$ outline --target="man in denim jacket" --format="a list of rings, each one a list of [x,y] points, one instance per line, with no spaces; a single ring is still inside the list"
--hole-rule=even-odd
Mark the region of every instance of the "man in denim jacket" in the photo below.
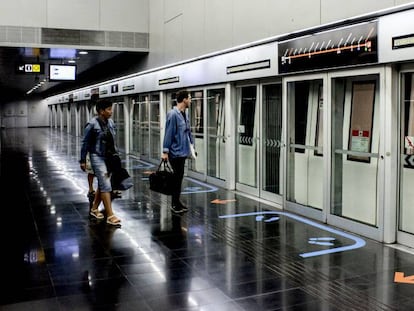
[[[162,161],[169,161],[174,172],[175,181],[172,197],[172,203],[171,210],[176,213],[184,212],[188,210],[180,201],[181,187],[184,174],[185,160],[191,155],[190,144],[194,144],[194,140],[191,131],[190,123],[186,109],[191,105],[191,96],[188,91],[184,90],[177,93],[176,97],[177,105],[172,108],[166,115],[165,134],[163,144],[163,148]]]
[[[118,217],[114,215],[112,208],[111,195],[112,190],[111,183],[111,177],[106,164],[106,160],[107,154],[116,154],[115,139],[115,135],[116,131],[114,122],[111,118],[112,114],[112,103],[108,100],[101,100],[96,103],[96,108],[98,115],[90,120],[85,128],[83,140],[82,139],[80,166],[84,172],[86,168],[86,155],[89,151],[92,168],[98,181],[98,186],[93,204],[90,211],[90,215],[98,219],[103,219],[104,215],[98,209],[101,202],[103,202],[107,219],[106,223],[113,225],[120,225],[121,221]]]

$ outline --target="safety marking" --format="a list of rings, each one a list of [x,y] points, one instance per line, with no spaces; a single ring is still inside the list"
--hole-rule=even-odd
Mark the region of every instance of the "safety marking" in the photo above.
[[[187,187],[183,189],[185,190],[180,193],[182,194],[200,193],[213,192],[218,190],[218,188],[204,183],[194,179],[193,178],[185,177],[184,179],[195,183],[203,187]]]
[[[127,166],[131,169],[150,169],[155,167],[155,165],[150,163],[133,159],[135,160],[128,160],[131,162],[137,162],[140,164],[133,164],[129,166]],[[124,162],[129,162],[126,160],[124,160]]]
[[[233,199],[222,200],[220,199],[216,199],[212,201],[211,202],[211,203],[216,204],[227,204],[229,202],[234,202],[237,200]]]
[[[327,246],[331,246],[335,244],[330,241],[334,241],[336,239],[332,237],[322,237],[316,238],[312,237],[314,238],[309,238],[308,243],[311,244],[322,245]]]
[[[352,235],[315,222],[305,218],[292,214],[286,212],[266,211],[256,212],[236,214],[224,215],[219,216],[220,219],[231,218],[262,215],[282,215],[296,220],[314,227],[318,228],[322,230],[327,231],[352,240],[355,242],[354,244],[345,246],[316,251],[299,254],[301,257],[306,258],[310,257],[317,256],[351,250],[363,247],[367,243],[362,239]]]
[[[269,219],[264,220],[264,222],[271,222],[276,221],[280,219],[279,217],[272,217]],[[261,216],[256,216],[256,221],[258,222],[263,221],[264,217],[263,215],[259,215]]]
[[[394,281],[395,282],[399,283],[403,283],[414,284],[414,275],[407,276],[405,277],[403,272],[395,272]]]
[[[193,187],[185,187],[184,190],[192,192],[196,192],[202,190],[202,187],[198,187],[197,186]]]

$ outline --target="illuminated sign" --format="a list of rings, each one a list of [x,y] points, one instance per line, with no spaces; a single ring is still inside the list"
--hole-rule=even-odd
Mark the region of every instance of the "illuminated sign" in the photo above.
[[[265,60],[261,61],[250,63],[236,65],[227,67],[227,74],[237,73],[242,72],[248,71],[261,69],[270,68],[270,60]]]
[[[18,73],[27,74],[25,73],[32,74],[44,74],[44,64],[42,63],[18,63],[16,67],[16,72]]]
[[[378,62],[377,45],[377,22],[375,21],[314,34],[307,36],[282,42],[278,44],[279,66],[280,73],[285,73],[321,69]]]
[[[179,81],[179,77],[177,76],[175,77],[174,77],[162,79],[159,80],[159,85],[163,85],[173,83],[178,83]]]
[[[392,49],[397,49],[402,48],[413,47],[414,45],[414,34],[409,35],[396,37],[394,37],[392,39]]]
[[[133,90],[135,89],[135,85],[131,84],[133,85],[127,85],[122,87],[122,91],[128,91]]]
[[[118,93],[118,84],[113,84],[115,85],[111,85],[111,93]]]
[[[66,65],[50,64],[49,67],[49,80],[52,81],[72,81],[76,79],[76,65]]]

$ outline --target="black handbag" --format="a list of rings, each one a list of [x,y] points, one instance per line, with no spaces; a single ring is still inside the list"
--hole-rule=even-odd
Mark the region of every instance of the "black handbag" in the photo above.
[[[121,167],[117,170],[112,172],[111,179],[111,183],[113,190],[120,190],[122,191],[127,190],[133,186],[133,180],[126,169]]]
[[[167,161],[161,161],[158,167],[157,171],[156,171],[149,175],[150,187],[151,190],[157,192],[167,195],[172,195],[173,190],[175,181],[174,180],[174,175],[173,170]]]
[[[133,181],[131,177],[126,169],[122,167],[121,160],[118,154],[112,155],[106,155],[105,161],[108,170],[111,174],[111,185],[114,190],[127,190],[133,186]]]

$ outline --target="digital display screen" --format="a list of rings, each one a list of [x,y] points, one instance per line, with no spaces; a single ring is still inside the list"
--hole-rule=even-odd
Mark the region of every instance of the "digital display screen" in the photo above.
[[[76,79],[76,65],[64,65],[50,64],[49,67],[49,80],[52,81],[72,81]]]
[[[76,57],[76,49],[62,48],[50,48],[49,55],[50,58],[62,59],[63,58],[72,59]]]
[[[278,44],[279,70],[281,73],[285,73],[337,67],[379,62],[378,61],[377,44],[377,21],[370,22],[336,29],[282,42]]]

